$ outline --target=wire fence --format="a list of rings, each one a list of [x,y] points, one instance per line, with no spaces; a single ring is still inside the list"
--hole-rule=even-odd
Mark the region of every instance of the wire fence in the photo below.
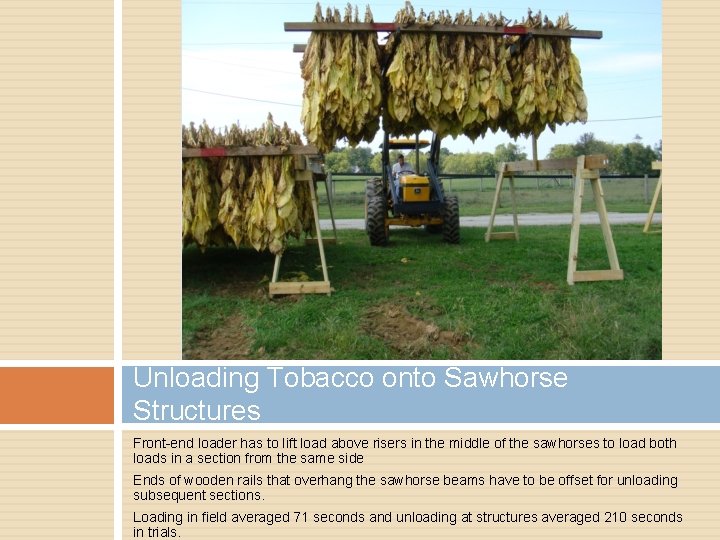
[[[569,212],[572,208],[573,183],[572,176],[568,174],[546,175],[515,175],[514,180],[518,212]],[[658,179],[655,175],[631,176],[608,175],[602,177],[604,197],[608,210],[622,212],[646,212],[654,194]],[[461,214],[466,215],[482,215],[489,212],[496,187],[496,177],[486,176],[455,174],[443,174],[441,178],[446,194],[457,195],[461,205]],[[375,175],[371,173],[328,174],[328,191],[334,207],[338,207],[341,213],[356,216],[364,215],[365,184],[367,179]],[[510,205],[509,182],[504,182],[501,204],[506,207]],[[588,187],[585,198],[589,209],[594,209],[592,202],[592,191]]]

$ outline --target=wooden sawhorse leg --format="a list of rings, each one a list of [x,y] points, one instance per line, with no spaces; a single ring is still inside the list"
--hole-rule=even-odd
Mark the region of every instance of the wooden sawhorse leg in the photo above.
[[[487,230],[485,236],[486,243],[493,239],[510,239],[519,240],[519,228],[517,212],[516,199],[514,187],[514,177],[512,173],[506,174],[506,163],[501,163],[496,181],[496,188]],[[503,183],[506,177],[509,182],[513,215],[513,232],[493,232],[494,223],[497,210],[499,206],[500,197]]]
[[[585,162],[585,156],[579,156],[577,163],[577,167],[574,179],[574,194],[567,277],[568,284],[572,285],[577,282],[586,281],[619,280],[624,278],[623,272],[620,268],[614,243],[598,170],[588,170],[584,168]],[[584,184],[586,179],[590,179],[610,266],[610,270],[577,271],[582,205],[584,193]]]

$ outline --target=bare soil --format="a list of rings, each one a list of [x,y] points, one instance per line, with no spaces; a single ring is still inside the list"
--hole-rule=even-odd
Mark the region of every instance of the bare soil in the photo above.
[[[245,323],[242,316],[234,315],[225,320],[221,326],[211,332],[197,334],[195,343],[183,355],[184,359],[227,360],[246,359],[250,355],[253,333]]]
[[[446,330],[442,330],[434,323],[425,321],[410,314],[406,307],[393,304],[386,303],[373,307],[367,311],[362,321],[362,327],[364,331],[384,341],[388,346],[410,358],[419,358],[440,346],[446,346],[449,350],[457,351],[467,343],[467,338],[460,334]]]

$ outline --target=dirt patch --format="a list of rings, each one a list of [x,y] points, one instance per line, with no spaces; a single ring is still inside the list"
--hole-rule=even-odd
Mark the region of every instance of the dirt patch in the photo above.
[[[249,299],[260,300],[267,297],[267,283],[260,283],[255,281],[251,282],[247,281],[237,281],[216,286],[211,292],[211,294],[223,297],[245,298]]]
[[[554,292],[558,290],[557,285],[553,283],[544,281],[535,281],[531,282],[532,286],[540,289],[546,292]]]
[[[247,359],[251,351],[253,332],[245,323],[243,317],[239,315],[233,315],[224,321],[222,325],[210,332],[197,334],[195,343],[184,352],[183,359],[222,360]]]
[[[444,346],[453,351],[458,351],[468,341],[465,337],[452,331],[442,330],[435,324],[412,316],[405,307],[392,304],[382,304],[368,310],[363,318],[362,327],[365,332],[382,340],[390,347],[411,358],[419,358],[437,348]]]

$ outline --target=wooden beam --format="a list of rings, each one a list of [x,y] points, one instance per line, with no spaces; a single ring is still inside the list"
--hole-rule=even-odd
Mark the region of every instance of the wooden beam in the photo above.
[[[485,236],[486,243],[490,241],[490,239],[494,237],[492,233],[497,209],[500,203],[500,197],[507,167],[507,163],[501,162],[499,167],[499,171],[496,177],[496,181],[495,192],[491,209],[488,226]]]
[[[188,158],[211,157],[234,157],[257,156],[301,155],[314,155],[318,154],[318,149],[312,145],[290,145],[288,146],[260,146],[256,147],[234,146],[222,147],[200,148],[182,148],[182,158]]]
[[[653,161],[651,165],[652,169],[655,170],[662,170],[662,161]]]
[[[585,156],[579,156],[576,161],[576,171],[573,180],[574,185],[573,196],[573,208],[568,259],[567,280],[568,284],[573,285],[575,281],[574,277],[576,273],[578,259],[582,202],[584,194],[584,186],[585,180],[581,178],[581,172],[585,167]]]
[[[492,232],[487,236],[486,241],[490,239],[507,239],[518,240],[516,232],[509,231],[507,232]]]
[[[559,170],[575,170],[577,166],[577,158],[568,158],[564,159],[552,159],[535,161],[531,160],[504,163],[506,172],[525,172],[536,171]],[[604,155],[590,155],[585,157],[585,169],[602,169],[608,167],[608,158]]]
[[[651,231],[652,222],[656,208],[660,195],[662,188],[662,171],[658,180],[651,204],[647,216],[646,221],[644,225],[643,232],[648,233],[654,232],[655,233],[660,232],[660,230]]]
[[[548,28],[530,28],[522,25],[508,26],[468,25],[415,24],[404,26],[394,23],[349,23],[343,22],[339,23],[323,22],[284,22],[284,30],[289,32],[296,31],[325,32],[392,32],[396,31],[405,32],[435,33],[448,34],[483,34],[506,35],[528,35],[544,37],[602,39],[602,31]]]
[[[293,47],[293,52],[296,53],[304,53],[307,47],[307,44],[294,44]]]
[[[307,282],[278,282],[269,284],[269,293],[271,297],[277,295],[306,294],[325,294],[330,295],[332,291],[329,281],[309,281]]]
[[[591,270],[589,271],[575,271],[572,276],[574,282],[606,281],[607,280],[624,280],[624,275],[623,270]]]
[[[608,215],[604,199],[604,193],[602,189],[601,181],[598,177],[590,180],[591,185],[599,218],[610,266],[613,271],[620,271],[620,267],[612,234]]]

